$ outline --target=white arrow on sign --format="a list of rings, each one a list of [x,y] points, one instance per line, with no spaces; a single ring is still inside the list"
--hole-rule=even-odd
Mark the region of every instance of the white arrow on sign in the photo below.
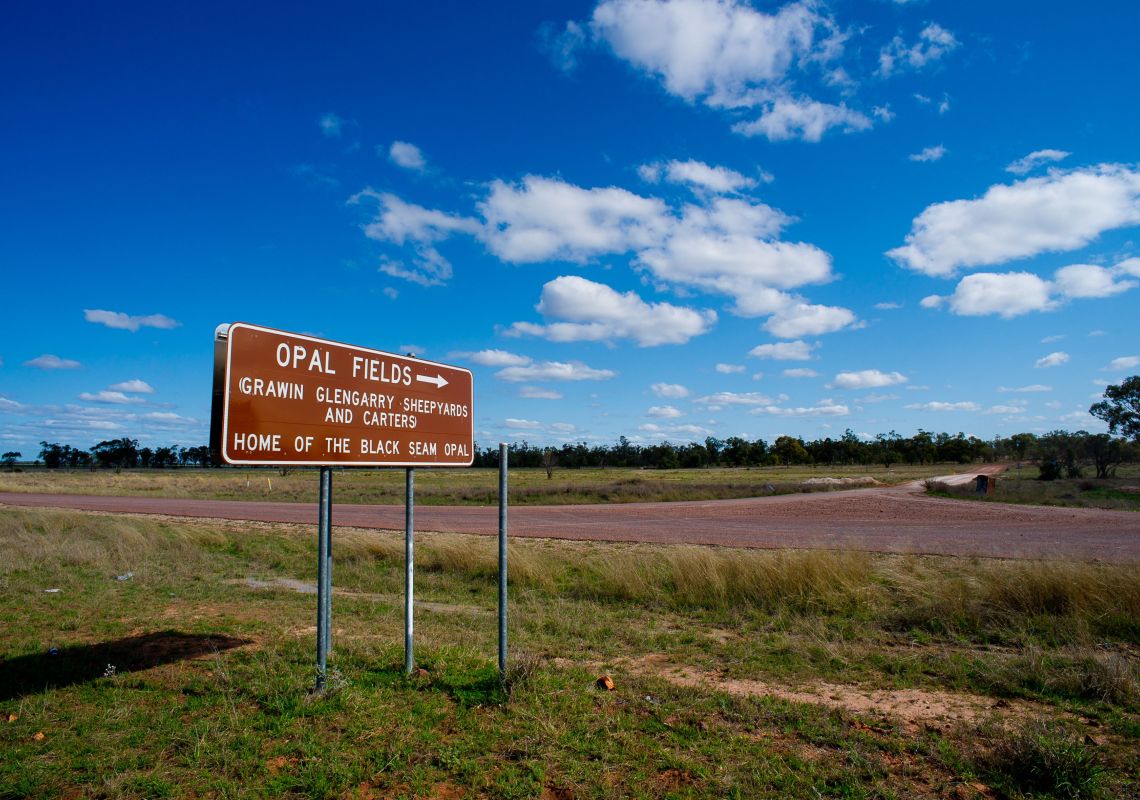
[[[434,376],[416,374],[417,381],[435,384],[437,388],[442,388],[450,383],[442,376],[438,374]]]

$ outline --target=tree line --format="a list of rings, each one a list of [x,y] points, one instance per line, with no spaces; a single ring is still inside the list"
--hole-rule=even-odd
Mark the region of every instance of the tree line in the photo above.
[[[911,464],[1031,461],[1038,463],[1043,478],[1080,477],[1091,469],[1097,478],[1110,478],[1118,464],[1140,460],[1140,376],[1132,376],[1117,386],[1107,386],[1103,400],[1090,407],[1090,413],[1108,423],[1109,433],[1052,431],[1042,435],[1023,433],[986,440],[960,433],[937,433],[921,430],[907,438],[893,431],[866,440],[848,429],[841,437],[810,440],[782,435],[770,443],[762,439],[706,437],[705,442],[638,444],[621,435],[615,444],[566,443],[558,447],[533,445],[525,441],[510,445],[511,466],[554,469],[621,467],[655,469],[813,465],[844,466]],[[59,443],[41,442],[40,461],[46,468],[162,468],[211,465],[213,457],[209,446],[140,448],[136,439],[124,438],[103,441],[86,450]],[[480,448],[476,442],[473,467],[498,467],[498,447]],[[5,464],[11,468],[20,453],[4,453]]]

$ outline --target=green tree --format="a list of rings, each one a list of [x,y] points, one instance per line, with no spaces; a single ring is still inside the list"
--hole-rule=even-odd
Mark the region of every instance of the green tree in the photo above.
[[[10,471],[14,469],[17,461],[22,456],[22,452],[12,451],[4,452],[0,459],[0,464],[6,469]]]
[[[1131,376],[1117,385],[1108,385],[1104,392],[1105,399],[1089,407],[1089,413],[1107,423],[1111,434],[1119,434],[1126,438],[1140,441],[1140,376]]]

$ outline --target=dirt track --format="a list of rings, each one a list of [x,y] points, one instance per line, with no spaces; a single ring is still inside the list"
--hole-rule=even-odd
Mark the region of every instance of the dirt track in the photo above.
[[[518,506],[508,511],[511,536],[582,540],[702,544],[765,548],[819,548],[968,556],[1094,560],[1123,563],[1140,562],[1140,513],[980,503],[925,497],[917,482],[901,486],[735,500],[576,506]],[[125,497],[0,493],[0,504],[191,517],[316,524],[316,506],[306,504]],[[420,506],[415,509],[415,530],[494,534],[497,530],[497,508]],[[334,536],[336,525],[401,531],[404,526],[404,507],[336,504],[333,509]]]

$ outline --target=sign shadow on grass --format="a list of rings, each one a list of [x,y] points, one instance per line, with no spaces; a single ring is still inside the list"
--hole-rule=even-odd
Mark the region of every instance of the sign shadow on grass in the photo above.
[[[252,640],[223,635],[195,634],[166,630],[87,645],[77,645],[0,660],[0,702],[42,692],[51,689],[89,682],[112,673],[134,672],[248,645]]]

